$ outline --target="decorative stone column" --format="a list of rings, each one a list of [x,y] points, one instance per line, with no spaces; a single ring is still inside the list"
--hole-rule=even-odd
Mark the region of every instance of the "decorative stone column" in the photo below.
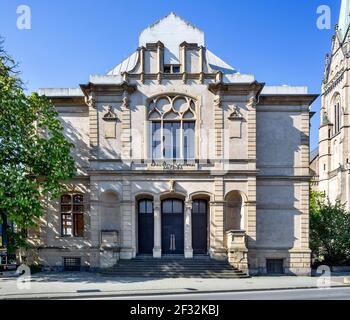
[[[185,203],[184,225],[184,254],[185,258],[193,258],[192,237],[192,201],[188,199]]]
[[[159,196],[155,196],[154,199],[154,240],[153,257],[156,258],[161,258],[162,253],[161,246],[161,219],[160,200]]]

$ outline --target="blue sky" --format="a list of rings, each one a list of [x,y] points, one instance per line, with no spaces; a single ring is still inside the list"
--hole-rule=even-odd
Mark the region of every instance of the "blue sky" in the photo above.
[[[32,91],[42,87],[75,87],[87,81],[90,74],[103,74],[116,65],[138,47],[138,33],[160,18],[172,11],[194,24],[206,33],[206,46],[217,55],[241,72],[254,74],[257,80],[270,85],[308,85],[310,93],[320,93],[325,53],[329,52],[334,28],[339,16],[340,0],[215,0],[139,0],[129,1],[107,0],[92,1],[86,0],[55,1],[43,0],[0,0],[0,35],[4,37],[6,49],[19,63],[28,91]],[[28,5],[32,12],[32,30],[18,30],[16,24],[17,17],[16,8],[22,4]],[[316,11],[319,5],[330,5],[332,16],[332,28],[328,30],[319,30],[316,25],[318,15]],[[319,113],[312,119],[311,148],[317,146]],[[319,98],[313,105],[313,111],[318,111],[320,104]]]

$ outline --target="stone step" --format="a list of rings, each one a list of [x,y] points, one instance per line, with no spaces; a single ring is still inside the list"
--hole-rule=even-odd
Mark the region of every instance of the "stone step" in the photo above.
[[[163,274],[155,273],[153,274],[149,273],[129,274],[125,274],[106,272],[99,273],[103,276],[120,277],[141,278],[147,277],[152,278],[200,278],[233,279],[244,279],[249,278],[249,276],[245,274],[186,274],[188,273],[184,274],[179,273],[175,274]]]
[[[185,277],[194,278],[248,278],[247,274],[233,267],[226,261],[222,261],[206,259],[175,259],[173,256],[168,258],[166,257],[161,259],[147,258],[144,259],[140,257],[130,260],[120,260],[118,264],[108,269],[101,271],[99,274],[111,276],[134,277],[145,277],[168,278],[187,278]]]

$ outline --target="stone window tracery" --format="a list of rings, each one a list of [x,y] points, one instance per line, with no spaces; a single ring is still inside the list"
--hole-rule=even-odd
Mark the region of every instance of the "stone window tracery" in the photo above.
[[[180,95],[162,95],[151,99],[148,110],[148,118],[151,122],[150,155],[153,160],[158,159],[179,159],[190,160],[195,158],[195,139],[196,117],[196,101],[191,97]]]

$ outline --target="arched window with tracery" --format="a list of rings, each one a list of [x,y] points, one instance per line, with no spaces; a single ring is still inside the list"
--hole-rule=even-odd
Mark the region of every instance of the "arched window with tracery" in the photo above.
[[[61,219],[61,232],[62,236],[69,237],[83,237],[84,233],[84,196],[81,194],[63,194],[60,199]]]
[[[148,119],[151,123],[150,142],[150,155],[153,160],[162,159],[178,159],[191,160],[195,159],[195,140],[196,118],[196,101],[192,98],[185,96],[173,95],[162,95],[152,99],[149,105],[148,112]]]

